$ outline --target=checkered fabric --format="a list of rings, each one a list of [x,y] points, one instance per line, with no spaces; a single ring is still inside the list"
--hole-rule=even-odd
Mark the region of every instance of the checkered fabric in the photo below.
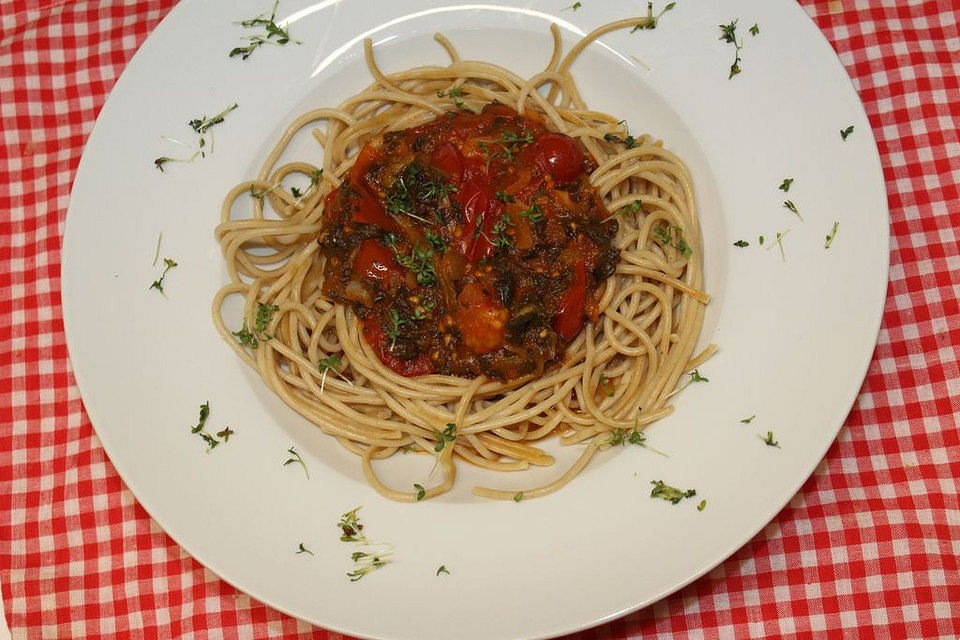
[[[579,638],[762,637],[960,637],[960,536],[958,416],[960,412],[960,248],[960,146],[957,129],[960,118],[960,13],[954,0],[802,0],[837,52],[863,99],[882,155],[892,220],[892,249],[890,282],[879,343],[858,400],[836,442],[809,481],[776,519],[735,555],[697,582],[638,614],[575,636]],[[60,265],[62,233],[69,191],[85,140],[110,89],[137,47],[174,4],[174,0],[0,0],[0,561],[3,600],[13,637],[341,637],[292,619],[236,591],[197,563],[156,526],[120,480],[94,433],[73,380],[62,327]]]

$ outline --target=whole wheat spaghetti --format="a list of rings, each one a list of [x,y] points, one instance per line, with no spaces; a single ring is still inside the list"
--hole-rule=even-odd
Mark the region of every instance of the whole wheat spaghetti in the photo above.
[[[530,498],[550,493],[567,484],[616,433],[642,429],[673,411],[669,401],[682,375],[711,355],[713,347],[692,358],[708,296],[703,292],[702,245],[690,175],[680,160],[647,134],[623,144],[627,133],[617,117],[588,109],[569,70],[581,50],[603,33],[644,21],[636,18],[605,25],[586,36],[564,57],[558,28],[552,26],[553,50],[544,71],[525,79],[502,67],[482,61],[462,60],[443,35],[434,36],[452,60],[448,66],[422,66],[386,75],[377,66],[370,41],[365,42],[366,61],[375,82],[337,107],[311,110],[294,120],[264,161],[256,178],[239,184],[227,193],[216,232],[231,278],[212,301],[214,323],[225,340],[288,405],[360,457],[366,478],[383,496],[412,502],[446,493],[455,483],[457,464],[465,462],[493,471],[513,471],[555,463],[537,443],[554,435],[564,444],[585,447],[575,463],[548,485],[505,491],[474,487],[476,495],[497,499]],[[455,109],[477,112],[490,103],[503,103],[578,141],[598,165],[588,179],[619,224],[614,241],[621,258],[599,294],[599,316],[572,339],[562,365],[512,380],[432,374],[405,378],[384,365],[366,340],[353,310],[322,295],[325,258],[317,245],[324,219],[325,199],[348,175],[359,149],[380,134],[417,127]],[[436,456],[442,479],[422,492],[390,487],[376,475],[374,463],[404,450]],[[292,137],[309,129],[322,151],[322,167],[308,162],[277,163]],[[254,340],[237,341],[238,327],[227,326],[221,313],[227,296],[244,297],[244,331],[261,324]],[[290,175],[311,178],[310,187],[295,195],[281,185]],[[252,213],[235,219],[230,212],[241,207]]]

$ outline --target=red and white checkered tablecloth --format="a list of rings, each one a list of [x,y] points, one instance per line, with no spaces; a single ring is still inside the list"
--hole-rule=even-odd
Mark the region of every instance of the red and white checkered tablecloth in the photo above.
[[[861,393],[839,437],[808,482],[777,518],[736,554],[700,580],[646,610],[575,637],[581,638],[716,637],[960,637],[960,480],[960,306],[960,139],[960,59],[959,10],[955,0],[802,0],[837,52],[863,99],[882,155],[892,220],[891,274],[879,343]],[[15,637],[342,637],[287,617],[235,590],[191,558],[152,521],[117,475],[94,433],[73,380],[62,327],[60,264],[62,234],[69,192],[86,138],[114,82],[147,34],[175,4],[174,0],[0,0],[0,579],[8,624]]]

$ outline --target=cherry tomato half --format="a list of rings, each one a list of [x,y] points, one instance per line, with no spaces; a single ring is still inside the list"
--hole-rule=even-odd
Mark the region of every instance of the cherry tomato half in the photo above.
[[[362,185],[356,185],[350,199],[353,206],[351,217],[355,222],[371,224],[379,227],[387,231],[399,231],[399,227],[396,222],[389,217],[380,201],[372,195]]]
[[[586,286],[586,269],[584,259],[579,259],[574,265],[574,277],[572,282],[561,298],[558,311],[553,321],[554,330],[562,337],[567,340],[572,340],[580,331],[584,323]]]
[[[365,189],[369,189],[373,186],[368,181],[367,176],[370,166],[376,161],[382,158],[383,154],[376,148],[367,143],[358,154],[355,162],[350,171],[350,182],[356,187],[361,187]]]
[[[462,207],[464,219],[460,238],[457,245],[462,255],[470,262],[476,262],[493,253],[493,246],[489,239],[492,233],[492,228],[500,216],[501,210],[499,202],[495,200],[489,192],[489,186],[484,179],[477,177],[468,180],[457,194],[458,199]]]
[[[574,139],[568,136],[556,133],[549,133],[540,138],[537,142],[535,161],[541,170],[552,175],[560,182],[567,182],[574,179],[583,170],[584,155],[578,142]]]
[[[462,177],[463,169],[463,157],[457,147],[451,143],[446,143],[435,150],[431,156],[431,163],[436,167],[448,175],[450,181],[459,186]]]
[[[362,242],[353,263],[353,270],[356,275],[383,283],[389,283],[392,274],[400,274],[400,268],[394,258],[392,251],[375,240],[369,239]]]

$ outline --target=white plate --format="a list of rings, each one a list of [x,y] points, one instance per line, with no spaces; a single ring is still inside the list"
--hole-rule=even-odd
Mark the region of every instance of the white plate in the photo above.
[[[309,106],[334,105],[369,82],[357,40],[369,32],[388,70],[445,59],[430,35],[441,28],[465,56],[493,60],[526,74],[541,68],[548,55],[548,22],[557,20],[568,42],[599,23],[646,11],[646,2],[584,2],[580,11],[561,11],[568,0],[502,2],[503,7],[422,0],[282,1],[280,15],[303,44],[261,48],[247,62],[226,57],[244,33],[234,22],[269,9],[269,0],[218,3],[187,0],[175,8],[136,54],[106,103],[83,155],[70,203],[63,259],[63,304],[71,358],[88,413],[115,467],[151,516],[194,557],[240,589],[283,611],[328,628],[375,638],[526,638],[550,636],[594,625],[651,603],[701,575],[736,550],[776,514],[807,478],[834,438],[859,390],[877,335],[885,293],[888,261],[888,215],[880,163],[868,121],[846,74],[821,34],[793,1],[680,2],[655,31],[617,32],[591,47],[573,68],[588,104],[628,119],[634,133],[650,131],[686,160],[694,175],[706,239],[707,289],[714,296],[703,335],[722,349],[700,372],[711,380],[679,395],[676,413],[649,429],[649,444],[671,455],[669,459],[638,448],[605,452],[569,487],[546,498],[517,504],[475,500],[468,491],[480,474],[464,469],[455,493],[414,506],[385,501],[366,485],[356,459],[273,397],[217,337],[209,316],[210,300],[226,276],[213,234],[224,192],[252,173],[282,127]],[[396,562],[356,583],[346,581],[351,547],[338,540],[338,515],[360,504],[369,536],[395,544]],[[157,172],[152,159],[176,151],[159,135],[185,136],[187,119],[217,112],[235,101],[241,106],[215,129],[216,151],[207,159]],[[237,435],[209,454],[189,430],[203,401],[211,402],[210,426],[231,426]],[[651,479],[697,490],[709,503],[701,513],[692,499],[676,505],[648,497]],[[734,47],[719,40],[718,25],[736,18],[744,41],[742,75],[727,80]],[[158,233],[163,232],[163,255],[180,262],[166,279],[168,300],[147,288],[160,269],[151,265]],[[756,241],[787,229],[785,260]],[[291,444],[301,452],[311,472],[281,465]],[[429,471],[427,465],[397,472],[412,483]],[[772,429],[782,448],[766,447],[756,435]],[[786,196],[798,203],[805,223],[781,207]],[[834,220],[841,224],[832,249],[822,246]],[[502,473],[500,486],[526,485],[527,479]],[[796,178],[788,196],[776,188],[787,176]],[[844,143],[838,131],[851,123],[856,132]],[[293,555],[302,540],[316,555]],[[434,575],[442,563],[451,574]]]

